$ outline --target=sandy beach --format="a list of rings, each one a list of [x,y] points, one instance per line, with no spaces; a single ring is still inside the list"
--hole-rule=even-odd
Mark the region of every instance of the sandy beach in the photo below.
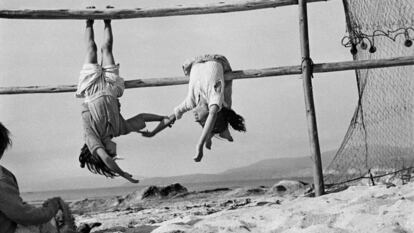
[[[306,184],[296,181],[282,181],[272,187],[251,187],[233,189],[225,188],[195,192],[190,192],[184,187],[178,184],[165,187],[154,187],[121,197],[106,199],[77,201],[70,205],[76,217],[76,224],[99,222],[103,224],[91,232],[152,232],[156,233],[211,232],[270,232],[274,233],[307,232],[330,232],[334,233],[351,232],[414,232],[414,182],[403,185],[381,184],[374,186],[359,185],[350,187],[343,191],[332,193],[319,197],[312,197],[306,194],[310,187]]]

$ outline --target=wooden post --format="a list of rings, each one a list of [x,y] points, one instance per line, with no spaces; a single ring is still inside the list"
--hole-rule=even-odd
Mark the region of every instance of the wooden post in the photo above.
[[[312,65],[310,58],[309,42],[308,33],[307,10],[307,0],[298,0],[299,12],[299,18],[300,38],[302,61],[302,75],[306,109],[306,113],[308,125],[308,130],[310,142],[311,152],[314,163],[314,177],[315,195],[319,196],[324,194],[324,186],[322,170],[322,166],[320,149],[318,135],[317,127],[314,104],[312,86]]]

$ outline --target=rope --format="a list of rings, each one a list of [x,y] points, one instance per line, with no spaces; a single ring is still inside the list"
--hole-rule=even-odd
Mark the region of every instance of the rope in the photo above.
[[[314,78],[313,73],[314,64],[313,60],[309,57],[302,57],[301,66],[302,67],[304,66],[302,65],[306,62],[307,67],[310,69],[311,77],[312,80]],[[300,79],[302,79],[302,76],[300,76]],[[302,71],[303,73],[303,70]]]
[[[413,43],[413,36],[410,36],[410,34],[414,34],[414,27],[401,27],[395,30],[389,30],[385,31],[381,30],[376,30],[371,34],[366,34],[362,32],[358,28],[349,32],[350,36],[344,36],[341,41],[341,44],[345,47],[351,47],[351,53],[356,55],[357,51],[357,46],[359,45],[361,49],[365,50],[369,48],[369,53],[375,53],[377,49],[375,45],[375,37],[381,36],[389,39],[396,42],[398,36],[404,35],[405,39],[404,44],[407,47],[411,47]]]
[[[381,175],[373,176],[372,175],[370,171],[368,171],[368,175],[370,176],[366,177],[365,175],[352,179],[341,182],[328,184],[325,184],[325,187],[329,188],[331,187],[338,186],[355,181],[363,179],[370,179],[370,180],[383,177],[389,175],[396,174],[405,171],[413,169],[414,167],[407,167],[409,168],[404,168],[393,172],[387,173]]]

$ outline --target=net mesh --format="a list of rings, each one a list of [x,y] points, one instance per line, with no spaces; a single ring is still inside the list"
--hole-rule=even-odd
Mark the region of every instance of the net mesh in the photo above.
[[[414,66],[402,66],[398,67],[356,70],[359,97],[358,104],[345,137],[335,157],[325,170],[325,184],[339,184],[357,180],[372,175],[391,173],[413,166],[414,154]],[[351,49],[355,60],[361,60],[380,59],[414,55],[414,47],[411,42],[414,37],[413,23],[414,19],[414,0],[343,0],[346,14],[349,36],[344,38],[343,44]]]

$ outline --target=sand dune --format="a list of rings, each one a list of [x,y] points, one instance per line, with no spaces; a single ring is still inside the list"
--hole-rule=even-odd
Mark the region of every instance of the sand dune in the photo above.
[[[236,190],[223,189],[210,192],[182,193],[170,198],[155,198],[151,200],[141,200],[136,202],[134,207],[126,207],[122,209],[91,213],[85,213],[76,217],[77,223],[98,221],[103,224],[94,232],[148,232],[161,233],[198,232],[202,233],[213,232],[241,232],[304,233],[323,232],[332,233],[355,232],[391,232],[395,233],[414,232],[414,182],[389,188],[385,185],[371,186],[353,186],[343,191],[318,197],[307,197],[303,196],[309,186],[288,181],[284,182],[285,190],[273,187],[240,188]]]

